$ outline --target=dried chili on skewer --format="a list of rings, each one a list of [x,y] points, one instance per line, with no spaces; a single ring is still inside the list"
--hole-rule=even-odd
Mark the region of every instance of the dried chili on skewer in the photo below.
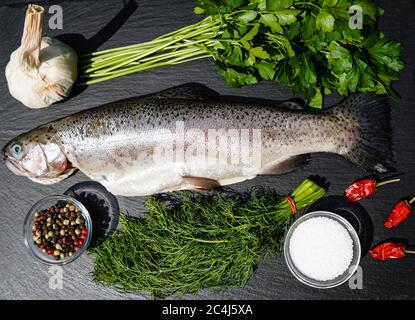
[[[376,191],[376,189],[384,185],[400,181],[400,179],[396,179],[379,182],[372,178],[366,178],[368,179],[363,179],[355,182],[346,188],[345,192],[345,196],[350,202],[354,202],[370,196]]]
[[[378,245],[369,251],[370,255],[374,258],[383,261],[390,259],[398,259],[403,257],[407,254],[415,254],[415,251],[407,250],[405,244],[401,243],[387,242],[385,242]]]
[[[415,201],[415,197],[412,198],[412,199],[408,201],[406,200],[402,200],[396,203],[392,211],[385,221],[383,225],[387,228],[392,228],[398,225],[402,222],[407,219],[412,210],[413,206],[413,204]]]

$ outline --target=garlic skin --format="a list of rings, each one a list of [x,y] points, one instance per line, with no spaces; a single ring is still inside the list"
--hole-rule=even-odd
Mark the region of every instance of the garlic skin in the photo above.
[[[64,43],[54,38],[48,37],[42,37],[42,28],[44,9],[39,6],[32,5],[27,9],[23,36],[21,46],[11,54],[9,62],[6,67],[5,72],[9,90],[12,96],[30,108],[43,108],[63,99],[68,96],[77,77],[77,64],[78,60],[76,52],[70,47]]]
[[[11,95],[29,108],[43,108],[63,99],[68,96],[77,77],[77,56],[74,50],[62,42],[56,39],[48,37],[43,37],[41,43],[39,59],[41,64],[36,68],[26,68],[20,62],[20,48],[14,51],[11,55],[9,63],[7,64],[5,73]]]

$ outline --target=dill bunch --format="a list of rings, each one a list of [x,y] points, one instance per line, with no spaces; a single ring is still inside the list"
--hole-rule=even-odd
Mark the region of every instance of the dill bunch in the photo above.
[[[147,210],[145,219],[135,219],[121,214],[120,219],[121,229],[103,240],[93,251],[95,258],[93,273],[93,280],[124,291],[135,292],[150,292],[153,298],[165,298],[174,294],[182,295],[188,293],[194,293],[203,288],[227,288],[243,286],[253,274],[262,256],[266,254],[281,254],[284,235],[291,222],[292,210],[286,198],[277,196],[273,191],[257,191],[244,195],[225,196],[216,192],[208,197],[190,192],[178,192],[172,202],[151,197],[145,203]],[[299,209],[311,204],[325,195],[325,190],[310,180],[306,180],[290,194]]]

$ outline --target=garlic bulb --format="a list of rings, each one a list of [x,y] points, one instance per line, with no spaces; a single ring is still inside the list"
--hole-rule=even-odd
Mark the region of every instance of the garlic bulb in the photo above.
[[[26,14],[23,34],[20,47],[11,54],[10,60],[6,67],[5,73],[11,95],[28,107],[33,108],[41,108],[49,106],[53,103],[61,100],[68,96],[77,77],[77,54],[71,47],[56,39],[48,37],[42,37],[42,29],[44,13],[43,7],[35,5],[29,5]]]

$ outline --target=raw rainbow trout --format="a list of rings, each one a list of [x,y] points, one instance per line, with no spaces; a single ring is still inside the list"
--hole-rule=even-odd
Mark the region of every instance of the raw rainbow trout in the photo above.
[[[12,139],[3,149],[3,155],[8,168],[17,175],[25,176],[38,183],[51,184],[65,179],[78,169],[92,179],[101,183],[114,195],[137,196],[186,189],[205,189],[239,182],[263,174],[282,174],[292,170],[306,162],[310,153],[323,152],[335,153],[342,156],[363,169],[383,173],[392,169],[391,156],[389,109],[386,98],[372,95],[351,96],[330,110],[310,113],[298,108],[293,102],[274,105],[270,102],[259,105],[237,102],[226,102],[211,91],[200,86],[185,85],[166,90],[159,93],[115,102],[91,109],[48,123]]]

